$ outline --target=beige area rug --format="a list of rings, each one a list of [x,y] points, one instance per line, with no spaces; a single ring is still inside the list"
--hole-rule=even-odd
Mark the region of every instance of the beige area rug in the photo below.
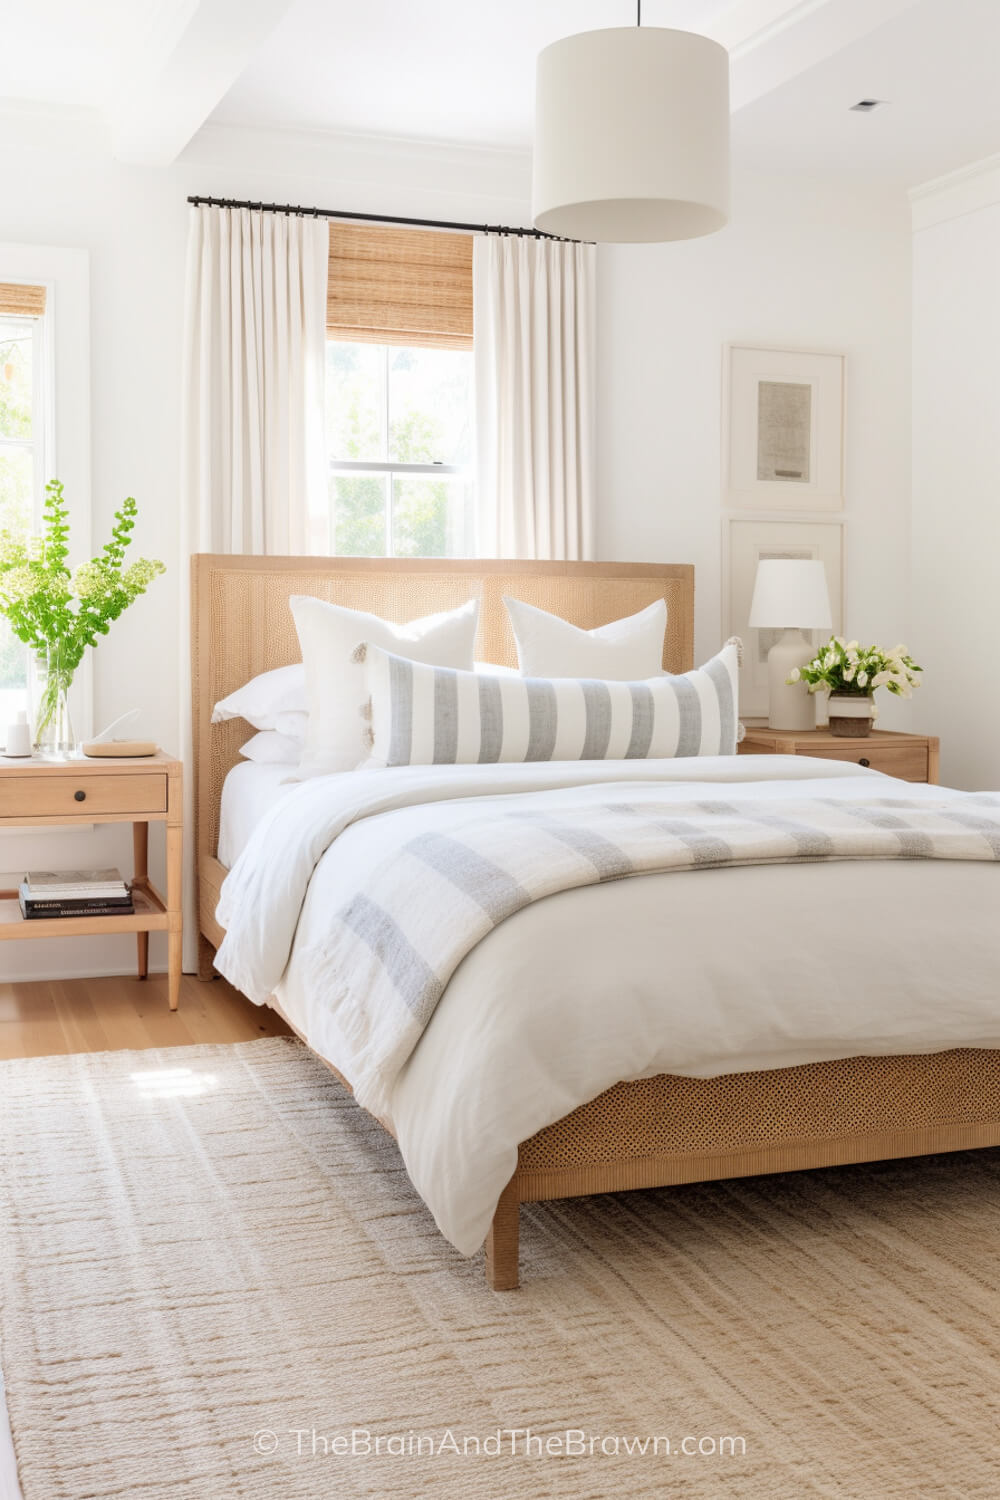
[[[0,1063],[0,1346],[25,1500],[389,1497],[670,1496],[780,1500],[809,1496],[994,1496],[1000,1493],[999,1152],[979,1153],[534,1206],[524,1211],[522,1291],[488,1293],[480,1257],[466,1262],[441,1238],[402,1170],[395,1146],[295,1040]],[[657,1438],[641,1455],[625,1445]]]

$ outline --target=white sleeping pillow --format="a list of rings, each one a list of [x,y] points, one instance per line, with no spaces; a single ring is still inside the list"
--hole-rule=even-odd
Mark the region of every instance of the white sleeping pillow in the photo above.
[[[565,677],[628,681],[646,680],[661,672],[667,614],[666,602],[660,599],[636,614],[588,631],[578,628],[560,617],[505,595],[504,600],[515,637],[521,674],[528,677]]]
[[[303,753],[304,743],[301,737],[292,736],[275,731],[261,731],[240,747],[239,753],[246,759],[258,764],[280,764],[292,766],[298,766]]]
[[[427,666],[406,661],[368,642],[362,649],[370,698],[369,767],[416,765],[686,757],[735,754],[739,736],[738,707],[739,642],[733,639],[703,667],[684,674],[662,674],[646,680],[545,679],[479,674]]]
[[[304,710],[289,710],[277,714],[274,727],[277,732],[305,741],[308,722],[308,713]]]
[[[364,640],[406,659],[443,667],[472,670],[479,611],[478,600],[471,600],[456,609],[397,625],[370,614],[307,596],[294,596],[289,600],[302,650],[308,715],[304,755],[298,772],[301,777],[355,769],[367,754],[366,725],[362,715],[367,696],[364,666],[353,659],[356,647]]]
[[[241,717],[259,730],[275,730],[278,716],[290,712],[306,712],[305,674],[302,662],[260,673],[242,687],[215,704],[212,715],[213,723]]]

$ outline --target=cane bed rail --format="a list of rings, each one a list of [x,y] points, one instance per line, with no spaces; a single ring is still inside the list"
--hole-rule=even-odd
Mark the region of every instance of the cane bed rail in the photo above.
[[[850,1059],[704,1080],[666,1076],[620,1083],[522,1143],[515,1175],[501,1196],[486,1246],[487,1280],[496,1291],[518,1286],[519,1203],[1000,1144],[1000,1051],[960,1050],[927,1056]],[[236,557],[203,555],[192,558],[192,674],[200,976],[210,978],[212,956],[224,933],[213,916],[225,870],[216,857],[221,786],[250,730],[242,720],[211,725],[211,705],[256,674],[300,659],[287,599],[304,592],[400,621],[454,607],[473,596],[482,601],[477,657],[503,665],[517,664],[501,595],[512,594],[588,629],[636,611],[663,597],[669,609],[664,665],[672,671],[688,670],[693,660],[693,568],[683,565]]]

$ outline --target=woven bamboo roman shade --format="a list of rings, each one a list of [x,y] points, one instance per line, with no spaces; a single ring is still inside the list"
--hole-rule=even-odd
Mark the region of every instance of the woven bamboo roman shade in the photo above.
[[[327,307],[327,332],[331,338],[372,343],[471,349],[473,344],[472,235],[404,228],[331,223]]]
[[[16,283],[0,283],[0,315],[41,316],[45,314],[46,300],[46,287]]]

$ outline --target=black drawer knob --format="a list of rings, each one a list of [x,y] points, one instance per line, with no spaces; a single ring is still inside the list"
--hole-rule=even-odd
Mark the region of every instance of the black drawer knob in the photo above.
[[[74,799],[78,802],[83,802],[86,798],[86,792],[81,789],[74,792]]]
[[[866,757],[859,757],[859,764],[863,767],[870,767],[870,760]]]

